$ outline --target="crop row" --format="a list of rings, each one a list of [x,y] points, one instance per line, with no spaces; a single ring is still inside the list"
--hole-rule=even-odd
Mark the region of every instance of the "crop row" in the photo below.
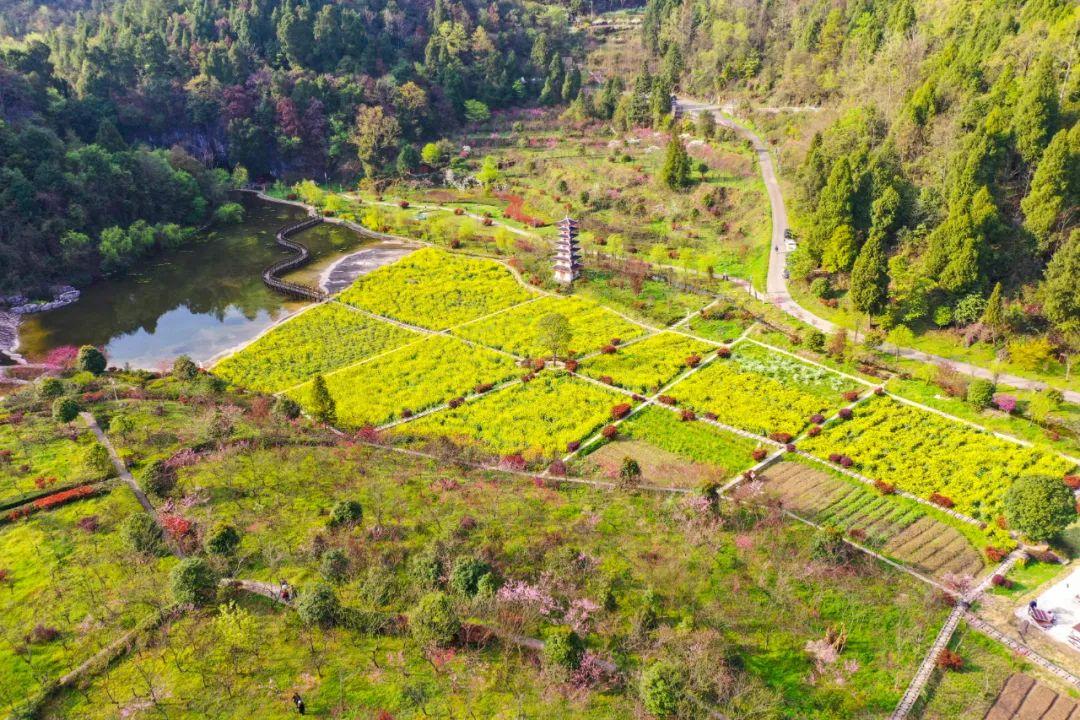
[[[217,374],[235,384],[263,392],[275,392],[308,380],[316,374],[327,372],[401,345],[419,336],[415,333],[392,324],[369,317],[335,303],[326,303],[308,310],[274,328],[239,352],[222,360],[214,369]]]
[[[426,247],[360,278],[338,297],[343,302],[414,325],[434,329],[445,329],[521,303],[533,297],[514,277],[508,269],[496,262],[466,257]]]
[[[582,440],[608,420],[612,406],[622,398],[615,393],[567,375],[544,372],[527,383],[519,384],[458,408],[432,414],[403,426],[402,433],[447,437],[465,444],[476,444],[496,454],[504,455],[519,454],[529,461],[555,457],[565,452],[568,444]]]
[[[568,320],[571,333],[567,346],[558,349],[560,354],[568,350],[578,353],[589,353],[616,342],[640,336],[645,330],[593,301],[577,297],[546,297],[484,320],[458,328],[455,333],[483,344],[499,348],[521,356],[536,357],[552,354],[552,348],[543,341],[540,320],[551,314],[560,314]]]
[[[472,347],[459,339],[437,335],[399,349],[368,362],[358,364],[326,376],[327,387],[336,404],[337,419],[341,424],[356,427],[368,424],[376,425],[417,412],[472,392],[476,385],[497,383],[514,376],[519,371],[513,359],[490,350]],[[290,395],[305,405],[310,398],[310,383],[293,390]]]
[[[695,364],[714,347],[709,344],[677,333],[664,332],[624,347],[615,347],[613,352],[599,355],[582,363],[578,372],[597,378],[610,378],[613,383],[622,387],[646,393],[659,388],[672,379],[680,372]]]
[[[1041,474],[1061,476],[1070,469],[1070,464],[1056,456],[1018,445],[887,398],[874,398],[856,408],[852,418],[826,427],[822,433],[803,442],[800,448],[822,457],[840,455],[853,460],[853,468],[862,474],[924,497],[939,493],[954,502],[957,510],[978,519],[992,521],[1002,513],[1002,497],[1014,480],[1022,475]]]
[[[832,399],[838,394],[860,388],[859,384],[827,369],[812,365],[752,343],[742,343],[737,346],[732,354],[731,360],[743,371],[765,376],[776,380],[789,387],[795,387],[806,392]]]

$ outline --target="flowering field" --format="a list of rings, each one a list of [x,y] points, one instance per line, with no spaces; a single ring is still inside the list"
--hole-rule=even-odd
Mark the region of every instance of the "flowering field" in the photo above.
[[[401,345],[421,336],[411,331],[367,316],[335,303],[326,303],[306,311],[276,327],[239,352],[224,359],[213,368],[215,373],[237,385],[264,392],[276,392],[308,380],[316,374],[324,373]]]
[[[853,468],[866,476],[894,484],[900,488],[924,497],[936,492],[945,495],[956,504],[956,510],[980,520],[993,521],[1002,513],[1002,499],[1009,486],[1019,476],[1033,474],[1063,476],[1070,468],[1070,463],[1046,452],[1020,446],[927,412],[900,403],[888,398],[875,398],[855,408],[853,419],[828,425],[819,436],[802,441],[800,448],[822,457],[838,453],[854,460]]]
[[[520,453],[528,460],[556,457],[564,453],[569,443],[584,439],[607,421],[612,406],[622,400],[624,396],[567,376],[544,372],[527,384],[519,384],[458,408],[433,414],[403,426],[403,432],[411,434],[448,437],[478,444],[496,454],[504,455]]]
[[[368,424],[381,424],[402,416],[404,411],[416,412],[472,392],[475,386],[486,383],[494,384],[522,373],[511,358],[487,349],[473,347],[458,339],[439,335],[411,344],[368,362],[357,364],[326,376],[327,387],[335,401],[338,421],[344,425],[358,427]],[[310,387],[309,383],[292,390],[289,394],[303,404],[309,400]]]
[[[93,436],[80,425],[73,425],[70,429],[59,427],[51,419],[30,414],[23,416],[8,417],[0,426],[0,501],[16,496],[45,489],[52,485],[65,485],[93,478],[93,474],[85,467],[84,458],[93,441]]]
[[[813,365],[749,342],[744,342],[736,346],[731,355],[731,361],[742,371],[761,375],[777,381],[788,387],[796,388],[807,393],[833,400],[843,392],[863,389],[862,385],[830,370]]]
[[[349,288],[338,296],[341,301],[383,315],[418,326],[441,330],[526,301],[534,296],[518,282],[507,268],[494,261],[471,258],[426,247],[360,278]]]
[[[677,333],[664,332],[623,347],[617,347],[613,353],[598,355],[583,362],[578,371],[593,378],[610,377],[615,384],[625,388],[644,393],[655,391],[689,367],[688,360],[695,357],[699,359],[715,348],[711,345]]]
[[[811,392],[791,386],[780,380],[752,371],[751,367],[726,359],[718,359],[705,368],[672,387],[668,394],[676,398],[680,406],[690,407],[699,413],[712,412],[720,422],[752,432],[764,435],[783,433],[795,435],[807,425],[811,416],[817,413],[827,414],[843,403],[838,392],[831,400],[816,392]]]
[[[476,323],[472,323],[456,329],[455,333],[472,340],[526,357],[538,357],[551,354],[551,349],[540,342],[537,322],[548,314],[559,313],[568,319],[572,333],[569,349],[581,354],[598,350],[615,340],[625,340],[642,335],[645,330],[591,300],[572,296],[567,298],[546,297]]]
[[[117,489],[103,496],[79,501],[0,526],[0,569],[4,574],[0,596],[0,714],[5,714],[40,688],[41,679],[54,679],[91,656],[164,602],[167,588],[164,576],[171,560],[144,560],[124,549],[119,527],[127,515],[142,511],[133,495],[125,489]]]

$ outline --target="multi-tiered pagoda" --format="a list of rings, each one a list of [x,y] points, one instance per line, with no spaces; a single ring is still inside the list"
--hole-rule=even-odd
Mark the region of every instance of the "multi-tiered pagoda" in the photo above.
[[[557,281],[569,285],[581,275],[581,265],[580,250],[577,236],[579,225],[577,221],[566,217],[558,223],[559,235],[556,245],[554,268],[554,276]]]

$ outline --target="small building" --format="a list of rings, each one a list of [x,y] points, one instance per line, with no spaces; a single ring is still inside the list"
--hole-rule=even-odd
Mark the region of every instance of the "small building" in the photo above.
[[[559,236],[556,242],[556,247],[554,265],[554,277],[559,283],[569,284],[580,277],[582,267],[578,237],[579,222],[568,217],[566,217],[558,223]]]

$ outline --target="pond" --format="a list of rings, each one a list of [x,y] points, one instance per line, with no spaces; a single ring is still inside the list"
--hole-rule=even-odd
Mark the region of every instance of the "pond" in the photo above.
[[[275,245],[275,234],[281,226],[304,217],[302,209],[268,202],[249,196],[245,198],[245,220],[238,225],[214,229],[183,248],[148,258],[141,266],[120,278],[102,280],[83,289],[80,301],[54,311],[25,316],[19,330],[21,354],[29,358],[39,358],[58,346],[90,344],[104,348],[111,365],[157,370],[183,353],[203,363],[227,350],[246,342],[304,304],[272,292],[260,281],[263,268],[289,253]],[[321,270],[367,241],[347,229],[323,223],[296,237],[312,251],[314,262],[286,279],[314,284]]]

